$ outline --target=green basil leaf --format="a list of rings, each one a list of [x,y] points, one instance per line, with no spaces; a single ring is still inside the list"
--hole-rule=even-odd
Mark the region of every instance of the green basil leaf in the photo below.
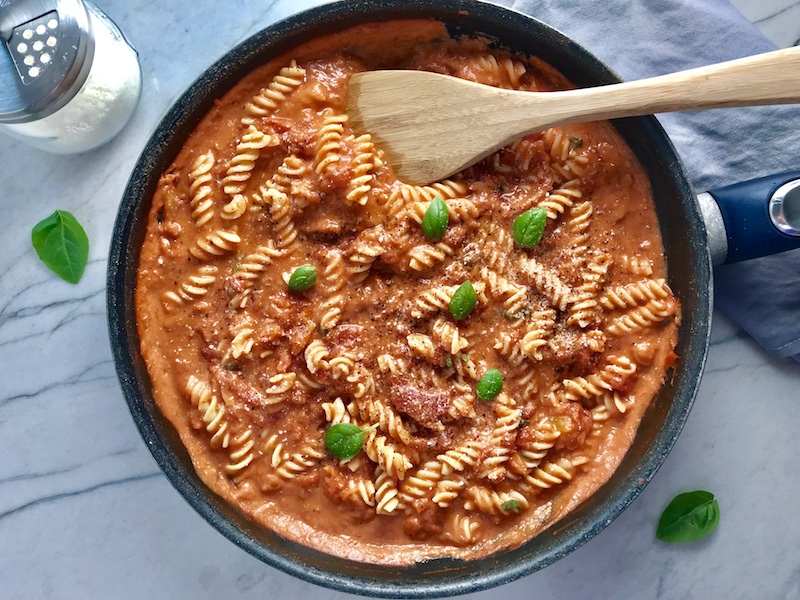
[[[468,317],[471,313],[476,305],[477,299],[476,293],[473,286],[468,279],[455,291],[449,303],[450,312],[454,319],[458,320],[462,320]]]
[[[476,394],[479,400],[486,402],[492,400],[499,394],[502,389],[503,383],[503,378],[501,372],[496,369],[491,369],[486,372],[478,383],[476,389]]]
[[[88,260],[89,248],[89,241],[84,229],[73,215],[66,211],[56,210],[53,214],[36,224],[33,228],[31,234],[32,244],[41,261],[52,271],[69,283],[77,284],[81,278]]]
[[[317,271],[312,265],[303,265],[294,270],[288,281],[288,287],[291,292],[304,292],[311,288],[317,281]]]
[[[500,509],[505,512],[513,510],[517,510],[521,508],[520,504],[517,500],[511,499],[501,504]]]
[[[545,209],[541,208],[535,208],[527,211],[516,218],[512,226],[512,231],[515,242],[520,246],[524,248],[530,248],[536,246],[541,240],[545,227],[547,219],[547,214]]]
[[[424,235],[428,238],[435,241],[442,238],[447,228],[449,221],[449,215],[447,206],[442,197],[437,195],[432,201],[425,213],[422,220],[422,227]]]
[[[361,450],[366,433],[366,431],[351,423],[340,423],[332,426],[328,429],[325,435],[325,445],[328,450],[334,457],[344,460],[350,459],[356,456]]]
[[[713,532],[720,520],[720,509],[717,501],[712,493],[705,491],[694,491],[676,496],[665,509],[659,521],[656,532],[656,536],[659,540],[669,543],[682,543],[700,540],[706,537]]]

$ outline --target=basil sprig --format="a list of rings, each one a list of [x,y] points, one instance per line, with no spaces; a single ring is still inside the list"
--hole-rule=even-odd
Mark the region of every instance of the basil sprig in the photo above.
[[[424,235],[431,240],[436,241],[442,238],[447,228],[449,221],[449,215],[447,206],[441,195],[437,195],[432,201],[425,213],[422,220],[422,227]]]
[[[294,270],[289,279],[287,284],[290,291],[299,293],[304,292],[311,288],[317,282],[317,270],[311,265],[303,265]]]
[[[342,460],[348,460],[356,456],[361,450],[366,434],[377,427],[377,423],[368,429],[363,430],[353,423],[338,423],[330,427],[326,432],[324,442],[326,447],[331,454],[335,457]]]
[[[518,216],[514,221],[512,227],[512,231],[515,242],[520,246],[524,248],[531,248],[539,244],[545,228],[547,217],[546,209],[540,208],[533,208]]]
[[[656,537],[663,542],[672,543],[683,543],[701,540],[711,534],[718,525],[720,518],[720,509],[717,501],[712,493],[705,491],[695,491],[678,495],[669,504],[664,511],[659,521],[656,532]]]
[[[457,320],[462,320],[467,318],[471,313],[476,305],[477,299],[476,293],[471,282],[467,280],[455,291],[449,303],[449,309],[453,318]]]
[[[31,235],[32,244],[41,261],[52,271],[69,283],[77,284],[81,278],[88,260],[89,248],[89,240],[84,229],[73,215],[66,211],[56,210],[55,212],[35,225],[32,230]]]
[[[497,369],[490,369],[483,375],[476,388],[476,394],[479,400],[486,402],[492,400],[499,394],[502,389],[503,383],[503,378],[501,372]]]

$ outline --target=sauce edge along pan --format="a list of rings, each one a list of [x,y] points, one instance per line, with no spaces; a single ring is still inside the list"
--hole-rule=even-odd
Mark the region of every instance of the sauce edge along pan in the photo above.
[[[260,560],[301,579],[340,591],[382,597],[431,598],[472,592],[507,583],[556,562],[599,533],[633,501],[652,478],[671,449],[686,420],[698,388],[708,349],[713,293],[708,239],[697,199],[672,144],[654,116],[613,121],[650,176],[667,260],[669,284],[682,304],[682,318],[677,349],[679,360],[644,416],[632,446],[609,481],[577,509],[520,547],[471,561],[439,559],[402,568],[352,562],[316,551],[285,539],[252,522],[208,489],[200,480],[179,437],[153,401],[150,379],[139,350],[134,304],[136,273],[150,202],[161,174],[171,164],[187,138],[216,100],[253,69],[308,39],[362,23],[399,18],[431,18],[444,22],[452,36],[486,34],[504,48],[542,58],[579,88],[619,82],[620,78],[594,56],[556,30],[522,13],[476,0],[351,0],[316,7],[269,26],[235,47],[201,75],[171,107],[152,134],[136,164],[122,198],[113,233],[107,274],[107,309],[112,352],[123,393],[143,439],[170,482],[201,516],[230,540]]]

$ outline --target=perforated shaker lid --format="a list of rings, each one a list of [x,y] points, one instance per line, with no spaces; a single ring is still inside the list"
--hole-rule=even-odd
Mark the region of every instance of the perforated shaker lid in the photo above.
[[[0,0],[0,123],[22,123],[46,117],[66,105],[80,89],[88,76],[94,53],[94,40],[87,9],[81,0]]]

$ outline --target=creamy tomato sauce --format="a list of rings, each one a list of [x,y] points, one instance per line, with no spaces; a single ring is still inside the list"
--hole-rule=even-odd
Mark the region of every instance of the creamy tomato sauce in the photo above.
[[[204,482],[254,521],[300,543],[352,560],[403,565],[439,556],[474,558],[522,543],[572,510],[607,480],[629,447],[641,417],[673,362],[680,305],[667,285],[660,238],[648,178],[610,123],[577,124],[528,136],[447,181],[421,187],[401,183],[367,133],[351,131],[344,110],[350,73],[381,68],[425,69],[507,88],[546,91],[571,87],[563,77],[541,61],[490,49],[484,41],[450,39],[442,25],[431,21],[397,21],[360,27],[312,41],[254,71],[215,104],[162,177],[153,200],[139,266],[136,302],[139,333],[157,404],[177,430]],[[343,421],[368,430],[360,453],[350,460],[335,459],[324,445],[326,430]],[[511,224],[523,213],[538,206],[548,215],[541,243],[527,250],[515,243]],[[436,195],[446,202],[450,221],[441,240],[426,238],[420,223]],[[455,289],[470,280],[478,301],[468,318],[455,321],[448,308]],[[476,397],[476,384],[490,368],[502,372],[502,392],[487,402]],[[303,264],[314,267],[318,281],[305,292],[290,292],[286,284],[292,272]]]

